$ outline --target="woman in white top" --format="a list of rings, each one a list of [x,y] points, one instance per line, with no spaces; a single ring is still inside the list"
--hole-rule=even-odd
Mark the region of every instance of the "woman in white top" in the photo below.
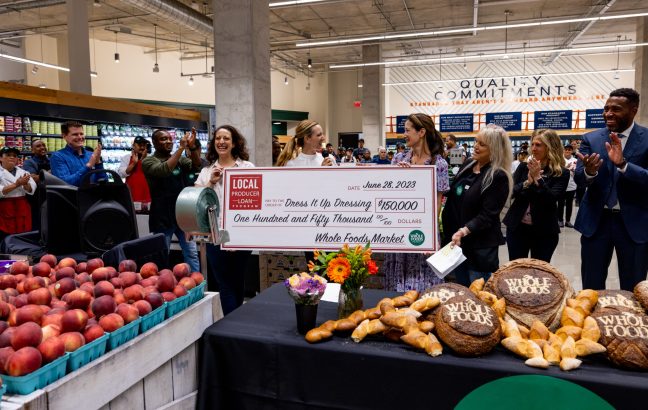
[[[211,163],[202,169],[196,181],[195,185],[214,189],[218,197],[220,209],[219,224],[223,208],[223,169],[231,167],[255,167],[250,161],[245,139],[235,127],[228,125],[222,125],[215,130],[213,139],[209,143],[206,159]],[[244,270],[251,251],[224,251],[218,246],[207,244],[207,256],[209,264],[209,278],[208,282],[209,290],[214,290],[210,284],[217,284],[224,315],[242,305],[244,296]]]
[[[322,145],[326,139],[324,135],[322,127],[316,122],[311,120],[303,120],[298,125],[295,131],[295,136],[287,142],[277,161],[277,166],[298,167],[332,166],[337,164],[334,157],[322,157]]]
[[[18,156],[20,152],[17,148],[4,146],[0,151],[0,161],[2,166],[0,168],[0,243],[7,235],[30,231],[32,223],[31,218],[31,209],[29,203],[27,202],[26,195],[33,195],[36,189],[36,184],[30,174],[17,166],[18,160]]]

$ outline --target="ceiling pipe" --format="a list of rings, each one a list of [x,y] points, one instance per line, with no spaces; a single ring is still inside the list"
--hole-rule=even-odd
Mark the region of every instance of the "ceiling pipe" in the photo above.
[[[206,37],[213,37],[213,20],[180,2],[173,0],[122,0],[122,2],[129,4],[141,10],[155,15],[162,19],[173,23],[182,25],[186,28],[196,32]]]
[[[18,12],[22,11],[36,8],[54,6],[62,4],[65,4],[66,0],[40,0],[36,1],[21,1],[5,3],[0,5],[0,14],[4,14],[14,12]]]
[[[569,48],[571,46],[596,22],[594,21],[590,21],[586,23],[581,23],[581,29],[576,32],[574,32],[558,47],[561,49]],[[556,52],[550,56],[544,64],[546,66],[550,65],[556,61],[562,54],[562,52]],[[605,5],[598,13],[599,16],[603,15],[612,7],[616,0],[609,0]],[[597,6],[592,6],[589,12],[582,17],[588,17],[594,14],[595,10]]]
[[[479,0],[474,0],[473,7],[473,28],[477,29],[478,20]],[[473,30],[473,36],[476,36],[477,34],[477,30]]]

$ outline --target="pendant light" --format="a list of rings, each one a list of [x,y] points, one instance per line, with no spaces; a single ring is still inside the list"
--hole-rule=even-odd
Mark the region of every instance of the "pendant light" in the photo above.
[[[616,70],[613,78],[616,80],[620,79],[619,67],[620,57],[620,52],[619,48],[621,35],[618,35],[617,38],[617,57],[616,66],[615,70]]]
[[[507,52],[508,40],[508,16],[513,13],[511,11],[507,9],[506,11],[505,9],[505,46],[503,59],[508,59],[509,57]]]
[[[119,63],[120,61],[120,56],[118,51],[118,47],[117,38],[118,34],[119,33],[115,32],[115,48],[114,59],[115,63]]]
[[[155,62],[154,66],[152,70],[155,73],[159,73],[158,59],[157,50],[157,26],[158,25],[154,24],[154,44],[155,58]]]

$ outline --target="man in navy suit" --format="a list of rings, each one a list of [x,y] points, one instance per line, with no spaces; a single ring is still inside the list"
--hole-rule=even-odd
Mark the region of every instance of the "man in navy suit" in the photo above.
[[[580,204],[575,227],[581,234],[581,272],[583,288],[603,289],[614,249],[617,255],[621,289],[631,291],[637,283],[645,279],[648,271],[648,129],[634,122],[639,103],[639,94],[633,89],[623,88],[611,92],[603,110],[606,128],[586,134],[581,145],[575,178],[579,184],[585,184],[588,190]]]

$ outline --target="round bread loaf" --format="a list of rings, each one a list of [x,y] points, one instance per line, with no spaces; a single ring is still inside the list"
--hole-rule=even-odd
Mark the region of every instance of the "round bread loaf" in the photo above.
[[[534,320],[539,320],[550,330],[554,331],[560,326],[560,316],[568,298],[573,295],[573,290],[569,282],[562,273],[546,262],[529,258],[515,260],[501,266],[499,270],[494,273],[484,286],[484,290],[493,293],[499,298],[505,298],[507,316],[529,329]]]
[[[439,298],[441,304],[425,314],[425,320],[433,321],[436,313],[440,306],[448,300],[456,296],[462,295],[475,296],[468,288],[462,285],[454,283],[444,283],[433,286],[426,290],[420,298],[435,297]]]
[[[612,309],[623,308],[632,310],[638,313],[645,313],[645,311],[634,296],[632,292],[623,290],[600,290],[597,304],[594,311],[605,308]]]
[[[618,306],[614,308],[600,308],[591,315],[596,321],[601,332],[600,343],[607,348],[606,354],[609,360],[620,367],[643,370],[648,370],[648,316],[631,309]]]
[[[436,332],[440,339],[457,354],[467,356],[477,356],[490,352],[499,342],[501,335],[501,328],[499,320],[492,308],[482,301],[467,294],[452,297],[438,308],[435,317],[435,326]]]
[[[638,283],[635,287],[633,292],[635,297],[645,311],[648,311],[648,280],[645,280]]]

